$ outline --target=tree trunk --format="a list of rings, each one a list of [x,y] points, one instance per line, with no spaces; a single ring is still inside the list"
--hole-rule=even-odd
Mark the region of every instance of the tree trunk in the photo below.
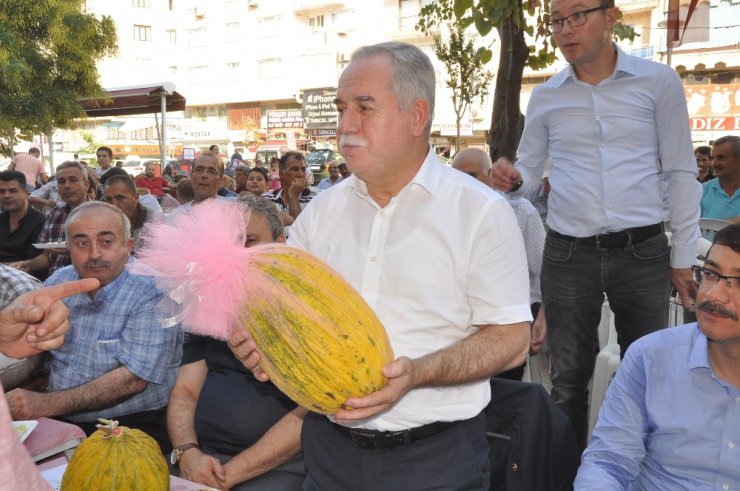
[[[491,158],[495,161],[498,157],[506,157],[513,161],[516,154],[524,123],[524,117],[521,113],[520,106],[520,94],[522,83],[523,73],[529,53],[524,37],[524,32],[516,28],[511,19],[507,17],[497,29],[500,37],[500,58],[495,87],[491,125],[488,137]]]
[[[460,148],[460,128],[461,114],[460,114],[456,112],[456,136],[455,151],[453,155],[458,153],[461,149]]]

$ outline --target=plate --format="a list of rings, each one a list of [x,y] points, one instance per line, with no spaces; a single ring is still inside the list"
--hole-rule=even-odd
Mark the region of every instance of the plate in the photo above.
[[[61,241],[63,242],[43,243],[37,243],[33,244],[34,247],[38,249],[44,249],[61,248],[66,249],[67,245],[66,241]]]
[[[13,426],[16,432],[19,436],[21,443],[28,437],[38,424],[38,421],[34,420],[29,420],[27,421],[13,421]]]

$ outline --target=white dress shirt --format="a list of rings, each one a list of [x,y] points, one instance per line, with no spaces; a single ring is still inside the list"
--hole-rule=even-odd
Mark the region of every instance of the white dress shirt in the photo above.
[[[617,65],[612,75],[595,86],[579,81],[572,64],[534,90],[528,106],[525,126],[520,145],[517,167],[522,174],[523,184],[516,196],[531,191],[538,185],[548,155],[552,160],[547,223],[553,230],[570,236],[583,237],[658,223],[664,220],[663,197],[667,192],[672,231],[671,267],[684,268],[695,263],[695,243],[700,235],[698,227],[701,187],[696,180],[697,170],[693,152],[684,89],[677,74],[668,66],[627,55],[617,47]]]
[[[420,170],[411,182],[382,209],[370,196],[365,183],[353,175],[315,197],[293,224],[288,243],[305,249],[329,264],[361,293],[385,326],[396,358],[403,355],[416,358],[447,347],[477,332],[477,326],[492,324],[512,324],[531,320],[527,267],[522,238],[514,214],[504,198],[474,179],[443,165],[430,150]],[[491,396],[488,380],[458,386],[413,389],[391,409],[358,425],[365,428],[394,431],[416,427],[436,421],[454,421],[475,417],[487,404]]]

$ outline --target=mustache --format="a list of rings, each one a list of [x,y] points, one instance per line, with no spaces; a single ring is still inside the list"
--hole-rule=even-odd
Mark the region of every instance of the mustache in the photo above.
[[[715,313],[729,317],[735,321],[738,321],[738,314],[727,309],[720,304],[706,300],[697,305],[697,309],[702,310],[709,313]]]
[[[111,267],[111,263],[105,260],[101,259],[93,259],[86,261],[83,265],[83,269],[89,268],[92,267],[98,267],[109,268]]]
[[[350,134],[343,134],[339,136],[338,146],[351,145],[349,146],[368,147],[368,142],[363,138]]]

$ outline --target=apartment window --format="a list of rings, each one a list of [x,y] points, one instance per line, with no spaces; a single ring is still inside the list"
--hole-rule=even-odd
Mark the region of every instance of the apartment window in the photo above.
[[[174,0],[168,0],[168,7],[170,11],[173,11],[174,9]]]
[[[189,48],[190,47],[202,46],[206,45],[207,28],[201,27],[202,28],[191,29],[187,31],[188,37],[187,43]]]
[[[281,31],[279,22],[281,19],[281,15],[274,15],[257,18],[256,20],[257,24],[255,28],[255,37],[258,38],[275,37],[280,35]]]
[[[239,22],[230,22],[225,25],[226,29],[225,36],[225,40],[228,42],[234,42],[239,40],[240,35],[239,26]]]
[[[176,44],[177,42],[177,33],[176,29],[171,29],[167,31],[169,42],[169,44]]]
[[[281,76],[281,66],[282,62],[281,58],[277,57],[278,58],[269,58],[258,60],[258,70],[259,78],[263,79],[270,78],[277,78]]]
[[[174,66],[170,66],[169,65],[168,70],[171,75],[176,75],[178,67],[175,65]]]
[[[134,39],[138,41],[151,41],[151,26],[141,25],[134,25]]]
[[[235,82],[239,80],[239,72],[240,62],[231,62],[226,64],[227,68],[227,77],[229,82]]]
[[[324,15],[317,15],[319,16],[311,17],[309,19],[309,27],[313,29],[311,30],[316,30],[320,28],[324,27]]]
[[[190,84],[194,85],[203,84],[207,83],[208,73],[208,65],[202,65],[200,66],[195,66],[189,67],[188,72],[189,80]]]
[[[150,7],[150,1],[148,0],[132,0],[132,6],[135,7],[146,8]]]

